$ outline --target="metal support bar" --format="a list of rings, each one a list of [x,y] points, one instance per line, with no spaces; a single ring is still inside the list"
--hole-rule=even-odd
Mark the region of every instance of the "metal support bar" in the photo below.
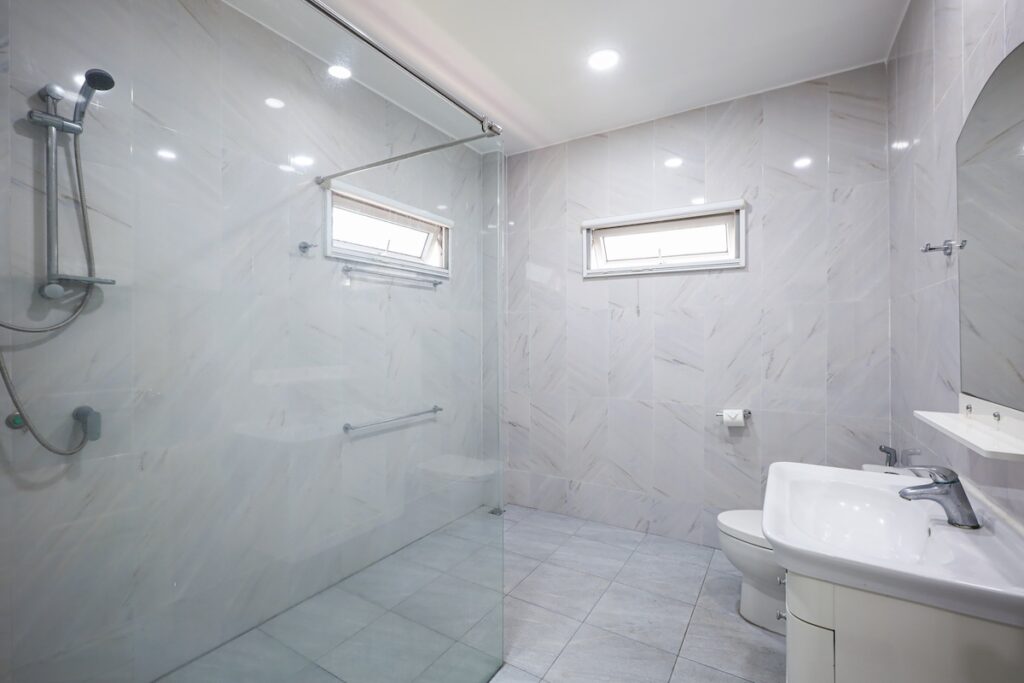
[[[748,409],[744,409],[743,414],[745,418],[750,418],[752,415],[752,411]],[[724,411],[719,411],[715,413],[715,417],[724,417]]]
[[[316,183],[322,186],[328,185],[333,179],[383,166],[448,148],[486,138],[495,136],[497,134],[485,132],[477,135],[440,144],[391,157],[364,165],[341,171],[325,176],[319,176],[315,179]]]
[[[367,45],[394,63],[403,70],[480,123],[483,131],[498,136],[501,132],[501,127],[444,89],[437,85],[416,69],[409,65],[393,53],[374,40],[339,14],[322,0],[305,0],[306,3],[336,24],[347,30]]]
[[[353,432],[367,429],[427,415],[435,415],[444,410],[439,406],[434,404],[429,410],[422,411],[365,424],[359,425],[354,425],[346,422],[343,426],[344,433],[348,434]]]
[[[342,267],[342,271],[347,275],[353,272],[363,273],[379,277],[397,279],[423,284],[427,284],[432,285],[435,289],[445,281],[438,279],[428,279],[419,277],[412,275],[407,275],[400,273],[385,272],[346,264]]]
[[[57,127],[50,125],[46,130],[45,188],[46,196],[45,210],[46,232],[46,286],[57,283],[57,278],[59,274],[58,211],[58,154]],[[56,115],[56,98],[46,97],[47,113],[52,116]]]

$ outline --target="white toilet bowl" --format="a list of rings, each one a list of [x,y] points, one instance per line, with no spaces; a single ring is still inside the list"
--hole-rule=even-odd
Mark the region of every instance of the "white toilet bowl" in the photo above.
[[[762,510],[733,510],[720,513],[717,519],[721,549],[743,576],[739,612],[749,622],[776,633],[785,634],[785,623],[777,618],[777,612],[785,612],[785,587],[782,582],[786,572],[775,560],[773,551],[762,531]]]

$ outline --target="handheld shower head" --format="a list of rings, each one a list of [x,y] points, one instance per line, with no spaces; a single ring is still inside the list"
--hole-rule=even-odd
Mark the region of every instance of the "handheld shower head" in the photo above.
[[[113,77],[106,71],[101,69],[91,69],[85,72],[85,79],[80,91],[77,103],[75,107],[73,119],[75,123],[81,124],[84,118],[86,110],[96,91],[107,91],[113,88],[115,84]]]

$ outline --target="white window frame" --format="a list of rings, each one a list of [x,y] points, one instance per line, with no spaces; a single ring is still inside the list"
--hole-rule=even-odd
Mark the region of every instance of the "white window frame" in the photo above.
[[[677,208],[584,221],[581,225],[583,257],[583,279],[631,276],[647,274],[746,268],[746,214],[749,207],[743,199],[681,208]],[[593,267],[593,252],[595,238],[603,229],[653,225],[688,219],[694,219],[726,215],[735,216],[735,231],[736,257],[695,263],[660,264],[641,267],[605,267],[598,269]]]
[[[426,274],[446,279],[451,277],[452,234],[453,222],[449,219],[360,188],[335,181],[324,192],[324,253],[325,257],[402,272]],[[336,195],[375,206],[420,222],[427,223],[442,230],[443,266],[437,267],[408,258],[383,254],[371,248],[360,248],[356,245],[342,247],[334,237],[334,199]]]

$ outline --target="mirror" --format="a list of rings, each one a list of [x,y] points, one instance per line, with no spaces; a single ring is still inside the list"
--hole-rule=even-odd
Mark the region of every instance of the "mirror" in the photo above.
[[[959,269],[962,393],[1024,411],[1024,45],[1007,56],[988,81],[967,118],[957,145],[957,171],[959,239],[968,241],[964,250],[956,252]]]

